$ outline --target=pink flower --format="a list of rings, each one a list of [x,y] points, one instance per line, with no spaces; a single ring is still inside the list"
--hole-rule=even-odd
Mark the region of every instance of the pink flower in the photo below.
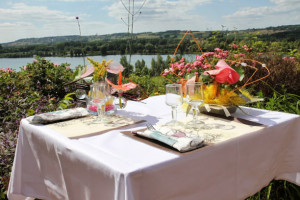
[[[26,70],[27,68],[26,64],[24,67],[23,65],[23,69]]]
[[[66,69],[69,70],[70,68],[70,66],[66,66]]]
[[[8,67],[6,67],[6,72],[11,73],[13,71],[12,68]]]
[[[185,62],[185,58],[183,58],[185,57],[181,58],[180,62],[182,63]]]
[[[219,48],[215,48],[214,50],[218,52],[223,51]]]
[[[109,73],[118,74],[120,71],[123,72],[125,68],[119,63],[114,61],[112,61],[106,69]]]
[[[288,61],[288,57],[283,57],[282,59],[286,61],[287,59]]]
[[[234,57],[238,57],[239,55],[238,54],[234,54]]]
[[[106,79],[106,82],[114,88],[114,89],[125,92],[129,90],[134,89],[137,85],[131,82],[125,84],[117,85],[113,84],[110,80]]]
[[[228,65],[224,60],[219,60],[215,67],[217,69],[204,72],[204,74],[208,74],[212,76],[214,76],[215,80],[220,83],[227,83],[232,84],[236,83],[239,80],[240,76],[237,72]]]
[[[245,54],[241,53],[238,55],[241,57],[245,57]]]

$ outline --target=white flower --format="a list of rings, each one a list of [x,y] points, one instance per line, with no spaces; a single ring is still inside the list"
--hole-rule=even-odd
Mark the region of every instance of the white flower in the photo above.
[[[243,62],[240,64],[245,67],[247,66],[247,64]]]

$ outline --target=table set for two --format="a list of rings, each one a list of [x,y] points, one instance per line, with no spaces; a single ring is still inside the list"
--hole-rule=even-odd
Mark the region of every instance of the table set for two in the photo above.
[[[128,100],[126,108],[117,110],[114,114],[110,115],[105,123],[95,123],[96,116],[90,115],[76,116],[80,118],[46,124],[33,123],[32,119],[23,119],[20,126],[18,141],[8,192],[9,199],[28,199],[32,198],[47,199],[60,199],[81,200],[85,199],[146,200],[164,200],[235,199],[244,199],[258,191],[274,179],[284,179],[300,186],[300,116],[291,114],[242,107],[243,111],[238,110],[229,117],[225,117],[208,114],[202,114],[196,119],[202,122],[198,129],[186,125],[193,119],[178,107],[177,123],[170,123],[171,108],[166,103],[167,95],[161,95],[148,98],[140,102]]]

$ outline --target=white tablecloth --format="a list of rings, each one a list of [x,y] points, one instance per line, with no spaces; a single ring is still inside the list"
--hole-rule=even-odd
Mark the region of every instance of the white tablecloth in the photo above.
[[[267,128],[235,138],[185,154],[174,153],[144,143],[124,135],[121,131],[141,129],[145,127],[144,123],[97,135],[78,139],[69,139],[43,125],[31,125],[25,120],[21,121],[18,143],[8,193],[9,199],[25,199],[29,197],[44,199],[94,200],[96,199],[107,200],[111,199],[120,200],[181,200],[219,199],[226,200],[243,199],[255,193],[265,186],[273,179],[284,179],[294,183],[300,185],[300,117],[296,115],[248,108],[243,109],[250,114],[246,115],[239,111],[233,114],[237,117],[255,121],[267,125]],[[139,119],[146,119],[150,124],[163,123],[171,120],[171,108],[165,105],[164,96],[156,96],[147,99],[142,102],[129,102],[125,110],[120,110],[117,114],[123,114]],[[183,118],[185,114],[179,114],[179,118]]]

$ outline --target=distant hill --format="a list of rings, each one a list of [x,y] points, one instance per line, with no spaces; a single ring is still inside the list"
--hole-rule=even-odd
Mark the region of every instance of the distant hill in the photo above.
[[[286,38],[289,40],[300,40],[300,25],[284,25],[286,26],[270,27],[259,29],[253,29],[229,31],[224,32],[234,33],[243,36],[248,33],[255,33],[260,32],[259,37],[263,38],[267,37],[272,40],[272,39],[277,40],[275,39]],[[32,38],[20,39],[13,42],[6,43],[0,44],[4,47],[22,46],[42,44],[55,44],[65,42],[80,41],[80,35],[71,35],[69,36],[59,36],[36,38]],[[136,33],[134,34],[135,38],[139,38],[139,39],[143,38],[147,39],[156,38],[167,38],[165,39],[171,38],[175,39],[176,38],[181,38],[185,31],[183,30],[170,30],[170,31],[151,33],[153,32]],[[83,36],[82,37],[83,42],[101,41],[119,39],[126,39],[128,35],[127,33],[114,33],[114,34]],[[193,31],[194,35],[205,39],[210,36],[213,31]]]

